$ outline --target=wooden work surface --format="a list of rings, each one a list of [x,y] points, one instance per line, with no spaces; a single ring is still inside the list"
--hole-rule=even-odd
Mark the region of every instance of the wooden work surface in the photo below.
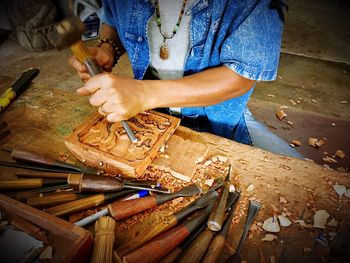
[[[238,242],[242,231],[249,199],[259,200],[263,206],[255,222],[262,222],[273,215],[275,209],[279,215],[284,211],[290,212],[289,218],[293,221],[300,217],[307,223],[312,223],[313,214],[317,210],[325,209],[330,215],[330,219],[335,218],[340,224],[336,227],[328,227],[324,230],[300,226],[297,222],[275,234],[278,238],[271,242],[261,242],[266,233],[258,226],[254,225],[242,252],[242,258],[248,262],[276,262],[280,260],[284,262],[295,262],[297,257],[310,261],[315,260],[314,256],[324,253],[328,248],[316,247],[314,255],[310,251],[315,245],[316,238],[323,233],[336,232],[343,237],[339,242],[349,238],[348,226],[350,221],[349,198],[343,196],[340,200],[333,187],[336,183],[350,188],[350,179],[349,174],[326,169],[309,161],[303,161],[280,156],[209,134],[195,132],[183,127],[179,127],[175,134],[185,139],[203,143],[209,146],[208,156],[222,155],[229,157],[234,172],[238,177],[239,187],[243,190],[237,211],[241,215],[239,220],[231,226],[225,252],[222,258],[233,252]],[[88,105],[86,98],[78,98],[73,91],[68,92],[61,89],[52,89],[48,90],[46,86],[35,85],[12,104],[0,117],[0,121],[7,121],[12,135],[0,141],[1,146],[8,147],[20,147],[24,149],[34,151],[55,158],[68,153],[64,145],[64,139],[76,127],[95,110]],[[1,177],[13,177],[13,170],[1,167]],[[1,151],[1,157],[8,159],[8,154]],[[251,191],[247,191],[248,185],[254,185],[249,187]],[[70,154],[69,159],[75,161]]]

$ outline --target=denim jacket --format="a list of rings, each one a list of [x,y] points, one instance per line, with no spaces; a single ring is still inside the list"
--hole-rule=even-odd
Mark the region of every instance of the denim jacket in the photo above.
[[[279,57],[282,32],[282,23],[276,10],[269,8],[270,0],[198,0],[188,9],[187,14],[192,16],[189,32],[190,36],[190,46],[185,63],[184,76],[211,68],[224,65],[243,77],[259,81],[268,81],[276,79]],[[115,27],[130,59],[135,79],[142,79],[150,63],[150,54],[147,36],[147,23],[155,11],[150,0],[103,0],[103,6],[99,13],[100,19],[105,23]],[[243,95],[211,106],[183,108],[181,113],[186,116],[204,117],[209,120],[213,133],[229,138],[232,137],[232,132],[241,119],[249,98],[254,88]]]

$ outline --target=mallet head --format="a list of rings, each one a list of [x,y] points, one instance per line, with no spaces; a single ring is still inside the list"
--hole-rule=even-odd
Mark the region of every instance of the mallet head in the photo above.
[[[48,33],[48,37],[51,43],[59,50],[68,47],[78,41],[86,30],[84,23],[78,18],[73,16],[72,16],[65,19],[55,26],[53,30],[52,31]]]

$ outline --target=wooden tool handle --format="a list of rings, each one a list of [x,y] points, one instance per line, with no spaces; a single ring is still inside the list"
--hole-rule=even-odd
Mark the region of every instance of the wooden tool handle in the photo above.
[[[85,192],[83,191],[90,192],[114,192],[122,190],[124,187],[122,183],[120,182],[115,178],[107,176],[103,176],[86,174],[70,174],[68,177],[68,184],[72,186],[80,191]]]
[[[222,235],[218,234],[213,238],[213,239],[202,261],[204,263],[214,263],[218,262],[218,260],[224,248],[225,243],[225,239]]]
[[[42,196],[27,198],[27,204],[33,207],[40,208],[45,208],[58,205],[80,199],[82,196],[81,194],[71,193],[56,193],[58,194],[53,194]]]
[[[164,257],[161,259],[160,263],[171,263],[175,262],[182,252],[182,250],[178,247],[177,247],[169,253]]]
[[[229,192],[229,187],[230,187],[229,183],[226,183],[221,191],[219,196],[216,201],[213,209],[209,217],[207,224],[208,228],[212,230],[213,231],[220,231],[222,227],[224,221],[226,205],[227,203]]]
[[[108,209],[110,213],[111,216],[116,220],[124,219],[141,212],[156,206],[157,205],[156,198],[157,197],[150,196],[148,197],[124,201],[120,201],[112,202],[114,203],[108,205]]]
[[[39,188],[44,186],[55,185],[63,184],[66,182],[63,180],[53,180],[36,178],[32,178],[30,179],[20,179],[4,180],[0,180],[0,190],[19,190],[30,189]]]
[[[151,225],[145,225],[138,231],[142,234],[140,234],[128,242],[118,248],[118,255],[123,256],[138,248],[144,244],[158,235],[159,235],[170,229],[176,225],[178,221],[177,221],[175,216],[171,215],[170,215],[155,225],[149,226]]]
[[[44,210],[46,212],[56,216],[62,216],[73,213],[82,211],[89,208],[96,207],[109,199],[116,198],[126,194],[128,192],[126,191],[122,191],[124,192],[113,193],[99,194],[84,198],[66,203],[52,207],[49,208]]]
[[[190,233],[186,227],[182,224],[181,224],[155,238],[155,239],[138,249],[125,256],[123,259],[123,262],[132,263],[140,263],[138,262],[146,263],[150,263],[157,262],[176,247],[180,243],[187,237]]]
[[[51,158],[46,156],[31,152],[21,149],[14,149],[11,154],[12,159],[19,161],[28,162],[34,164],[49,166],[56,166],[69,169],[73,169],[76,170],[77,168],[73,166],[68,164]]]
[[[206,251],[209,246],[212,239],[214,235],[214,232],[207,228],[200,234],[197,237],[192,243],[184,252],[181,256],[180,263],[199,263],[204,255]]]
[[[16,172],[16,176],[18,177],[33,178],[48,178],[63,179],[67,179],[69,175],[68,173],[49,172],[26,172],[22,171],[24,172]]]

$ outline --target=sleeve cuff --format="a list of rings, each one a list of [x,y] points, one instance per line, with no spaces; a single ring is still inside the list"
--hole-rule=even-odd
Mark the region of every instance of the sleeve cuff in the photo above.
[[[224,63],[224,65],[232,70],[236,73],[248,79],[259,81],[272,81],[276,79],[277,75],[277,70],[273,70],[269,71],[267,70],[263,70],[253,66],[246,65],[242,63],[236,62],[230,62],[228,63]]]

